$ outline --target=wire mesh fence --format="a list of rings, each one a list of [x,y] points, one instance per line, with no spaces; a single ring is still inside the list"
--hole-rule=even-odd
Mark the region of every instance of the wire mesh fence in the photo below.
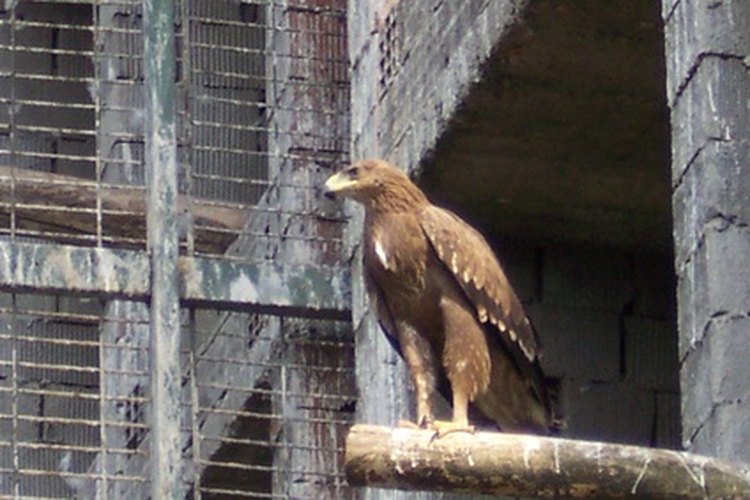
[[[207,335],[211,337],[193,357],[190,372],[190,395],[192,434],[193,485],[204,495],[224,494],[236,497],[256,497],[295,498],[315,496],[326,498],[346,498],[349,494],[345,484],[342,463],[344,435],[353,416],[354,398],[353,346],[345,324],[336,325],[258,316],[234,315],[223,322],[221,331],[194,330],[197,336]],[[200,325],[201,311],[197,311],[194,317]]]
[[[342,217],[320,198],[319,184],[348,155],[348,99],[345,0],[179,0],[175,2],[177,134],[181,255],[225,262],[334,266],[342,261]],[[83,247],[144,252],[146,248],[147,180],[142,6],[139,0],[20,0],[0,6],[0,250],[29,244],[66,249]],[[55,267],[55,260],[3,250],[0,275],[34,275],[41,289],[0,286],[0,498],[146,498],[150,490],[150,406],[151,326],[147,299],[92,293],[76,295],[75,274],[104,263],[95,261]],[[341,470],[342,439],[355,409],[352,338],[346,322],[295,317],[262,309],[239,311],[235,304],[215,308],[186,304],[181,311],[181,472],[186,491],[194,498],[344,498],[350,495]],[[133,270],[119,280],[145,280]],[[50,272],[63,276],[49,287]]]
[[[347,324],[192,308],[183,312],[183,329],[187,333],[182,351],[182,423],[183,477],[193,497],[299,498],[317,496],[340,499],[349,495],[342,469],[343,440],[355,408],[353,345]],[[0,341],[0,430],[0,493],[3,497],[88,498],[98,496],[117,498],[146,498],[149,490],[149,327],[147,306],[138,302],[112,301],[103,306],[98,300],[58,296],[4,295]]]
[[[0,495],[13,498],[54,497],[64,498],[84,488],[87,483],[107,480],[124,484],[145,482],[147,477],[113,473],[110,477],[98,461],[104,448],[111,457],[144,462],[148,456],[132,444],[147,430],[143,409],[147,406],[144,389],[148,387],[148,353],[146,347],[117,336],[123,324],[107,317],[99,301],[71,297],[9,294],[3,296],[1,347],[0,422],[3,437],[0,446]],[[130,438],[116,446],[108,446],[107,432],[118,432]],[[148,323],[131,320],[133,327],[148,328]],[[113,363],[107,359],[130,359],[130,363]]]
[[[190,252],[223,254],[239,234],[266,239],[292,238],[324,244],[317,232],[321,225],[314,182],[321,178],[310,165],[327,171],[346,154],[346,123],[342,112],[349,106],[343,2],[301,1],[182,0],[177,6],[176,40],[178,57],[180,184],[184,247]],[[145,243],[144,97],[142,7],[137,0],[63,1],[18,1],[0,14],[0,180],[2,233],[86,244],[143,248]],[[289,217],[310,219],[303,232],[282,234]],[[248,219],[264,218],[269,223],[248,225]],[[326,245],[337,244],[329,230]],[[342,221],[328,219],[327,224],[337,227]],[[295,197],[297,206],[284,206]]]

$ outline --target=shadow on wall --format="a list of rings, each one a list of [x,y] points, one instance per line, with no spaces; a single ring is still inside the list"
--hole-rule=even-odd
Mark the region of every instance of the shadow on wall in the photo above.
[[[672,448],[680,448],[679,375],[677,353],[676,309],[671,254],[646,251],[632,251],[592,246],[540,245],[535,242],[499,241],[496,247],[511,281],[540,335],[543,348],[542,367],[557,387],[557,400],[567,422],[562,436]]]

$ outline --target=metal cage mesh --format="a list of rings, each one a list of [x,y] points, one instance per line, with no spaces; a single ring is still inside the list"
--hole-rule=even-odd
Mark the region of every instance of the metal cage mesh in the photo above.
[[[342,217],[321,200],[318,186],[334,167],[348,158],[348,95],[345,0],[177,0],[175,22],[177,65],[180,246],[182,256],[248,263],[263,262],[332,266],[342,261]],[[26,244],[55,248],[88,247],[144,252],[146,244],[145,100],[141,1],[134,0],[19,0],[0,7],[0,245]],[[343,439],[355,407],[352,333],[345,322],[242,311],[227,303],[227,308],[184,305],[181,311],[182,478],[191,498],[341,498],[350,496],[341,467]],[[102,294],[79,295],[72,289],[16,289],[1,283],[0,304],[0,498],[146,498],[150,479],[150,322],[147,302]],[[29,259],[20,272],[35,273],[41,264]]]
[[[203,331],[200,326],[202,314],[211,317],[210,311],[195,311],[195,335],[210,337],[192,357],[189,397],[193,444],[187,451],[193,455],[193,483],[204,494],[256,497],[295,498],[317,496],[328,498],[345,498],[348,494],[343,475],[342,459],[345,431],[351,423],[354,405],[353,345],[346,326],[264,316],[233,315],[225,318],[219,331]],[[212,317],[206,324],[216,327]]]

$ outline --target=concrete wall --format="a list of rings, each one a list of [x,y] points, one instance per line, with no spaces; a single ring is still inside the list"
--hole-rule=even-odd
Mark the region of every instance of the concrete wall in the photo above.
[[[414,168],[434,143],[472,83],[479,78],[480,64],[489,54],[495,43],[514,21],[525,2],[521,0],[498,1],[472,0],[453,2],[442,0],[422,0],[411,2],[396,2],[392,0],[350,1],[348,5],[350,62],[353,68],[352,81],[352,136],[354,157],[380,155],[388,158],[405,168]]]
[[[679,347],[682,399],[683,445],[687,450],[750,463],[750,392],[747,363],[750,358],[750,201],[750,58],[750,4],[746,2],[690,2],[683,0],[663,0],[667,61],[667,89],[672,125],[672,178],[674,229],[680,338]]]
[[[675,448],[679,445],[679,404],[673,286],[669,265],[669,256],[656,252],[646,252],[605,247],[557,244],[542,242],[497,239],[496,247],[512,282],[541,336],[543,348],[542,367],[557,389],[557,401],[567,423],[561,434],[569,437]]]

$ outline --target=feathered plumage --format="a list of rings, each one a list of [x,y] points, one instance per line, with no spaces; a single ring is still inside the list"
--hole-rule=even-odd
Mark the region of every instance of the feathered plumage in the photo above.
[[[431,204],[421,190],[401,171],[383,160],[367,160],[356,163],[328,179],[325,186],[327,193],[349,197],[365,207],[363,249],[365,280],[369,296],[383,330],[407,362],[417,394],[417,421],[419,425],[441,427],[434,420],[432,402],[436,392],[446,387],[453,406],[453,420],[443,428],[468,428],[468,405],[472,404],[482,414],[506,431],[548,432],[552,424],[551,406],[538,360],[540,349],[537,336],[497,259],[485,239],[474,229],[453,213]]]

